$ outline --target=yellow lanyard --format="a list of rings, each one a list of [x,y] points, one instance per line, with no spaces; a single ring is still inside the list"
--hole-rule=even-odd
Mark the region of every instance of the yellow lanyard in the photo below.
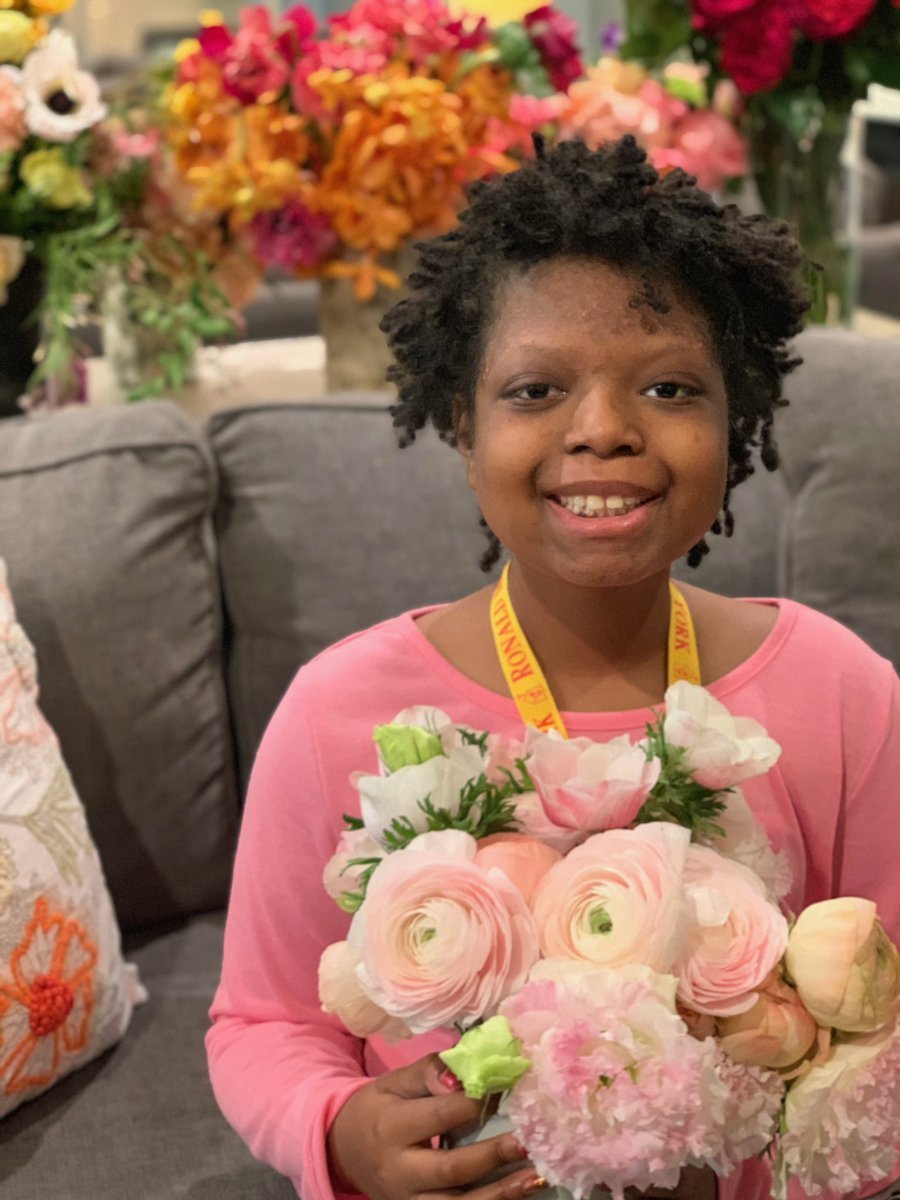
[[[509,596],[507,563],[496,586],[492,599],[490,613],[494,641],[510,691],[525,724],[544,731],[555,729],[564,739],[568,734],[544,675],[518,621]],[[696,638],[689,609],[679,589],[670,580],[670,619],[668,641],[668,684],[683,680],[700,685],[700,672]]]

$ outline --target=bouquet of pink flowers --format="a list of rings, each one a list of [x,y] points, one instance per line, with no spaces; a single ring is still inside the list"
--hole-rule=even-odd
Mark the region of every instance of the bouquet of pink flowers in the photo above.
[[[529,730],[523,742],[457,726],[439,709],[411,708],[374,732],[380,773],[354,775],[362,817],[351,818],[325,873],[325,888],[353,918],[347,939],[326,948],[319,967],[320,1002],[358,1036],[402,1037],[448,1027],[463,1035],[442,1057],[472,1097],[501,1096],[500,1110],[542,1176],[580,1200],[601,1185],[621,1200],[626,1188],[673,1187],[684,1167],[709,1167],[722,1176],[766,1149],[773,1154],[777,1197],[795,1177],[810,1195],[887,1178],[899,1165],[900,954],[883,931],[873,902],[851,897],[810,905],[791,923],[782,908],[791,872],[751,813],[738,785],[772,767],[781,749],[755,720],[733,716],[702,688],[680,681],[666,693],[665,709],[636,744],[625,735],[602,743]]]

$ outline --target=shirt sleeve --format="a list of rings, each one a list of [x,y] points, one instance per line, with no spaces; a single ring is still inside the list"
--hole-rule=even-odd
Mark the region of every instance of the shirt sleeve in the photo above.
[[[225,935],[222,977],[210,1013],[213,1023],[206,1040],[211,1083],[222,1113],[255,1155],[289,1177],[306,1200],[335,1200],[325,1146],[326,1131],[343,1102],[366,1081],[361,1042],[320,1009],[317,982],[318,960],[325,945],[345,938],[349,920],[323,890],[322,871],[336,844],[340,823],[339,805],[326,794],[316,750],[305,718],[302,691],[295,683],[270,723],[252,771],[237,853]]]

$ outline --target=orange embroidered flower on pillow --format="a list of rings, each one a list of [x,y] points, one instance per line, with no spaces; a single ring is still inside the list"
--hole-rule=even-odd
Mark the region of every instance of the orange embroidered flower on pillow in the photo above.
[[[134,969],[122,960],[118,927],[97,854],[57,740],[37,705],[37,671],[33,649],[16,618],[3,564],[0,559],[0,1117],[99,1055],[125,1033],[134,1004],[144,997]]]

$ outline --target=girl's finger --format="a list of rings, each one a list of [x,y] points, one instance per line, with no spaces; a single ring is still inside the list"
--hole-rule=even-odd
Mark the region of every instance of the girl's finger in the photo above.
[[[481,1187],[465,1191],[466,1200],[526,1200],[548,1187],[546,1180],[542,1179],[532,1167],[527,1167]],[[420,1194],[417,1200],[454,1200],[460,1193],[452,1191],[447,1192],[429,1192]]]
[[[467,1099],[463,1092],[454,1092],[441,1096],[436,1096],[406,1101],[395,1109],[396,1124],[392,1127],[392,1140],[397,1144],[412,1146],[439,1136],[448,1131],[478,1121],[482,1111],[482,1101]]]
[[[422,1193],[431,1192],[449,1192],[500,1176],[506,1176],[512,1171],[518,1171],[524,1164],[526,1155],[513,1134],[507,1133],[463,1147],[448,1149],[414,1148],[410,1150],[404,1167],[413,1191]]]

